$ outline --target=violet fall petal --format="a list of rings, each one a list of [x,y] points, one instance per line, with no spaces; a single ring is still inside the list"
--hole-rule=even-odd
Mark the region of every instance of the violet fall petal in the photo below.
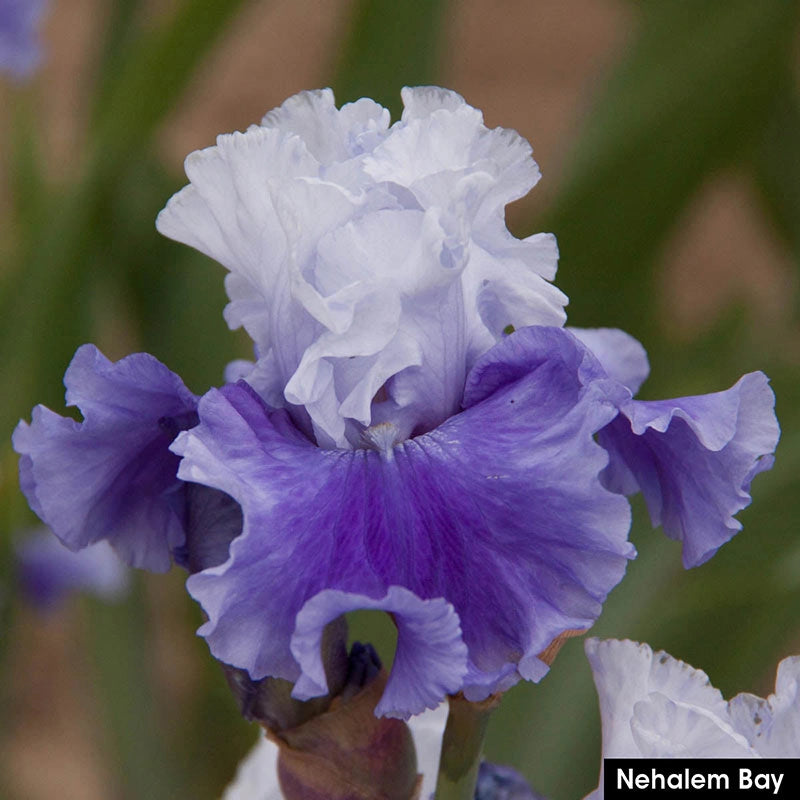
[[[91,344],[78,349],[65,375],[68,404],[78,406],[84,417],[82,423],[59,415],[41,405],[34,408],[31,423],[19,422],[13,437],[14,448],[20,455],[20,484],[32,508],[67,547],[75,551],[105,539],[127,564],[161,572],[170,568],[172,550],[184,542],[181,483],[176,476],[178,459],[167,447],[178,432],[196,421],[196,398],[175,374],[147,353],[133,354],[113,364]]]
[[[467,648],[463,641],[458,617],[451,605],[441,598],[422,600],[402,586],[391,586],[382,599],[333,590],[324,590],[307,601],[297,616],[295,631],[291,641],[291,650],[303,672],[293,691],[294,698],[307,699],[325,693],[327,688],[321,654],[322,635],[325,625],[348,611],[359,609],[376,609],[392,614],[398,628],[398,644],[390,679],[375,712],[379,716],[407,716],[435,708],[443,696],[460,690],[466,670]]]
[[[386,712],[406,716],[459,687],[476,699],[523,678],[539,680],[547,668],[536,656],[565,630],[590,627],[634,551],[627,538],[630,519],[627,501],[602,487],[598,477],[608,458],[592,437],[616,415],[614,386],[572,335],[556,328],[528,328],[504,339],[476,364],[465,409],[428,433],[395,445],[390,424],[367,431],[376,449],[321,450],[297,432],[284,411],[271,411],[245,383],[210,391],[199,402],[200,425],[179,435],[171,449],[183,456],[178,477],[224,491],[242,506],[243,534],[232,542],[228,561],[190,576],[187,586],[209,617],[200,630],[217,659],[247,670],[254,680],[268,675],[295,681],[302,678],[301,691],[325,688],[302,643],[307,632],[303,609],[320,621],[354,607],[385,608],[397,614],[401,649],[383,702]],[[436,631],[444,652],[460,653],[453,627],[457,619],[468,655],[461,687],[442,666],[432,643],[421,649],[419,630]],[[414,663],[429,671],[427,689],[410,679]],[[492,390],[484,396],[477,385],[483,374]]]
[[[660,525],[669,537],[682,542],[684,567],[701,565],[742,528],[734,515],[750,503],[750,485],[754,476],[772,466],[772,455],[779,437],[779,429],[774,410],[774,396],[763,373],[756,372],[745,375],[729,390],[712,394],[659,401],[631,401],[622,405],[620,416],[600,432],[597,440],[610,453],[610,464],[603,478],[610,489],[628,494],[639,489],[643,493],[653,524]]]

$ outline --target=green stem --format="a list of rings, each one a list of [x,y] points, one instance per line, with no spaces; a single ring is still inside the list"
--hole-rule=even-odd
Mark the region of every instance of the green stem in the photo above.
[[[443,738],[439,770],[435,796],[435,800],[473,800],[481,758],[483,745],[490,714],[499,703],[500,695],[493,695],[483,702],[471,703],[460,694],[449,697],[449,714]]]

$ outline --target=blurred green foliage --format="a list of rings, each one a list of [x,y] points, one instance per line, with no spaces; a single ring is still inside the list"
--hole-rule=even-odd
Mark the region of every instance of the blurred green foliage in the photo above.
[[[633,539],[640,552],[592,633],[640,639],[706,670],[723,692],[769,691],[777,659],[800,649],[800,541],[795,534],[800,512],[800,389],[797,346],[753,327],[745,309],[733,308],[699,339],[677,343],[660,321],[655,270],[662,246],[706,181],[723,167],[747,175],[762,201],[762,210],[797,265],[800,261],[800,107],[796,77],[797,3],[789,0],[649,0],[635,4],[638,33],[594,102],[558,196],[529,230],[553,230],[562,254],[558,284],[570,295],[571,324],[621,326],[644,341],[654,370],[645,392],[664,396],[726,388],[744,371],[762,368],[772,377],[784,432],[776,469],[756,480],[754,506],[740,516],[748,532],[701,569],[681,570],[678,546],[651,532],[642,507],[636,504]],[[211,261],[156,236],[152,220],[183,178],[167,172],[155,154],[153,137],[244,1],[182,0],[161,27],[140,27],[142,0],[115,0],[105,35],[82,167],[73,184],[55,190],[42,174],[36,119],[25,90],[18,93],[7,159],[12,201],[9,220],[14,258],[0,273],[0,418],[5,432],[38,401],[62,409],[61,374],[77,345],[97,337],[98,306],[125,317],[130,341],[164,360],[198,392],[218,382],[224,362],[244,352],[244,341],[227,332],[219,312],[224,302],[220,270]],[[154,609],[147,578],[123,607],[86,603],[84,609],[93,658],[91,669],[121,798],[216,797],[253,735],[237,716],[218,671],[200,642],[195,650],[201,675],[190,711],[181,720],[164,720],[148,659]],[[492,721],[486,753],[493,760],[515,763],[540,791],[557,800],[581,797],[594,786],[598,768],[599,728],[594,691],[580,640],[569,642],[541,686],[519,685]],[[442,37],[449,17],[461,10],[456,0],[357,0],[331,72],[318,83],[333,83],[341,102],[367,94],[397,110],[401,85],[439,81],[448,60]],[[14,485],[14,461],[7,444],[3,454],[0,583],[13,587],[11,535],[32,519]],[[199,612],[181,592],[179,574],[161,578],[175,588],[176,616],[191,630],[199,621]],[[7,591],[0,621],[0,658],[8,646],[18,603]],[[371,616],[355,623],[390,646],[391,636]]]

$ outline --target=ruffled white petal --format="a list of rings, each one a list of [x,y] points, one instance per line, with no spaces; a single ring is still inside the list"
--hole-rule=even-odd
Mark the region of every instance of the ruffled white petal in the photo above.
[[[191,154],[185,162],[190,184],[175,195],[158,217],[157,228],[166,235],[196,248],[222,263],[230,271],[225,284],[230,301],[224,315],[231,328],[244,327],[255,342],[260,361],[246,378],[271,406],[287,406],[295,421],[323,447],[358,447],[365,429],[376,422],[392,422],[403,438],[432,428],[457,410],[464,378],[475,361],[500,339],[506,326],[563,325],[566,297],[550,283],[555,273],[558,251],[550,234],[518,240],[505,228],[504,205],[526,193],[540,177],[528,143],[512,130],[486,128],[481,114],[456,93],[432,87],[403,90],[406,111],[391,128],[387,111],[367,98],[337,109],[330,89],[295,95],[246,132],[219,136],[216,146]]]
[[[707,712],[721,719],[727,715],[727,708],[720,692],[712,687],[706,674],[662,652],[654,653],[648,645],[627,641],[591,639],[586,640],[585,649],[591,665],[598,693],[603,730],[603,753],[605,758],[626,757],[637,752],[638,748],[631,725],[637,703],[649,700],[652,693],[657,693],[669,700],[677,701]]]
[[[760,756],[767,758],[800,758],[800,655],[784,659],[779,663],[774,694],[765,699],[749,694],[740,694],[733,698],[729,705],[731,718],[736,727],[747,739]]]
[[[284,796],[278,783],[277,764],[279,751],[277,746],[261,733],[256,744],[239,765],[233,782],[227,787],[221,800],[283,800]]]
[[[302,92],[289,98],[279,107],[269,112],[263,117],[261,125],[299,136],[306,144],[311,154],[322,164],[344,161],[357,155],[383,135],[388,128],[390,119],[389,111],[368,98],[364,98],[336,109],[333,92],[329,89]]]
[[[602,758],[800,758],[800,656],[786,658],[779,664],[775,692],[765,699],[749,694],[739,694],[727,704],[704,673],[662,652],[654,653],[648,645],[627,641],[587,639],[584,646],[598,691],[603,732]],[[601,766],[599,787],[585,800],[603,800],[603,771]]]
[[[744,737],[735,731],[727,720],[701,707],[670,699],[663,694],[654,691],[646,699],[635,704],[630,726],[640,756],[650,758],[751,758],[756,756]]]
[[[654,751],[668,743],[664,733],[664,717],[676,711],[669,704],[680,703],[683,709],[693,710],[696,715],[689,720],[681,720],[684,725],[700,720],[708,724],[708,719],[724,720],[727,715],[727,706],[720,692],[712,686],[706,674],[662,652],[655,653],[648,645],[625,640],[603,640],[588,638],[583,646],[591,666],[599,700],[602,729],[602,758],[642,757],[642,746]],[[599,800],[603,798],[603,771],[601,762],[599,786],[590,797]],[[637,707],[640,716],[635,724]]]

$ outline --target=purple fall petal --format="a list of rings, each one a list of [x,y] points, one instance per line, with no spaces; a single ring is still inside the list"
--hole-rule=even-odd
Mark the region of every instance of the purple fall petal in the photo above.
[[[82,423],[59,415],[40,405],[33,410],[31,425],[20,421],[13,436],[14,449],[20,454],[20,484],[32,508],[68,548],[78,550],[105,538],[127,564],[156,571],[166,571],[171,565],[171,551],[184,542],[182,485],[176,476],[178,460],[167,448],[178,431],[196,422],[196,397],[185,387],[180,378],[147,353],[134,354],[112,364],[91,344],[78,349],[65,375],[67,405],[76,405],[85,417]]]
[[[701,565],[742,528],[733,515],[750,503],[750,484],[754,476],[772,466],[772,455],[779,437],[779,428],[774,412],[774,396],[763,373],[757,372],[743,376],[730,390],[713,394],[662,401],[632,401],[622,406],[620,416],[600,432],[598,440],[610,454],[611,460],[603,478],[610,489],[624,493],[641,489],[648,507],[653,525],[661,525],[669,537],[682,542],[684,567]]]
[[[186,585],[210,617],[200,630],[218,659],[247,670],[255,680],[266,675],[296,681],[302,673],[290,649],[298,613],[311,598],[326,590],[365,596],[369,604],[386,597],[392,586],[403,587],[420,600],[443,598],[455,608],[469,653],[468,676],[461,687],[481,697],[520,678],[539,679],[547,669],[536,657],[564,630],[590,627],[608,592],[619,581],[634,550],[627,540],[629,509],[624,499],[605,490],[597,479],[608,458],[592,437],[616,415],[615,386],[571,335],[558,329],[528,328],[506,338],[475,364],[476,375],[493,375],[491,393],[483,397],[475,381],[468,379],[467,408],[430,432],[395,446],[390,425],[368,431],[378,450],[320,450],[296,431],[284,412],[271,412],[245,383],[210,391],[199,403],[200,424],[177,438],[172,450],[182,455],[180,478],[223,490],[242,505],[244,533],[232,543],[228,561],[192,576]],[[417,690],[398,676],[391,711],[408,715],[418,706]]]
[[[404,587],[392,586],[382,599],[333,590],[325,590],[307,601],[297,616],[295,631],[291,641],[292,653],[303,671],[294,688],[293,696],[305,700],[328,692],[321,655],[322,634],[325,626],[340,615],[356,609],[376,609],[392,614],[398,629],[397,649],[391,674],[382,698],[375,710],[377,716],[402,717],[436,708],[444,695],[457,692],[461,686],[466,670],[467,649],[462,639],[458,617],[451,605],[441,598],[422,600]]]

